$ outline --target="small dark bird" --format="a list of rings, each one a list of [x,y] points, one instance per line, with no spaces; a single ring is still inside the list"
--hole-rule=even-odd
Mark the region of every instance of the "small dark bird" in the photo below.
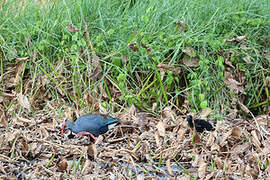
[[[196,131],[201,133],[202,132],[206,129],[208,131],[213,131],[214,129],[212,125],[208,122],[206,120],[200,119],[196,119],[194,120],[195,126]],[[190,115],[188,115],[186,119],[187,120],[190,127],[193,128],[193,120],[192,122],[193,117]]]
[[[113,128],[119,121],[119,119],[117,118],[113,118],[109,116],[100,114],[88,114],[78,118],[74,123],[70,122],[66,122],[64,123],[62,128],[61,135],[64,134],[65,130],[71,130],[72,132],[77,134],[77,136],[81,137],[84,135],[90,135],[96,142],[96,137],[97,137],[101,134],[102,134],[106,133],[109,129]]]

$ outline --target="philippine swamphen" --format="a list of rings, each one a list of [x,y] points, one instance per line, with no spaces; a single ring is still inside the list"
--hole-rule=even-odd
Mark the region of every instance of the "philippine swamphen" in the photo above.
[[[206,121],[207,120],[200,119],[196,119],[194,120],[195,126],[196,131],[201,133],[202,132],[206,129],[208,131],[213,131],[214,129],[212,125],[210,125],[212,124]],[[190,115],[188,115],[186,119],[188,121],[188,125],[192,128],[193,128],[193,121],[192,119],[194,118]]]
[[[61,135],[64,134],[65,130],[71,130],[72,132],[77,134],[77,136],[81,137],[84,135],[90,135],[96,142],[96,137],[97,137],[101,134],[102,134],[106,133],[109,129],[113,128],[119,121],[119,119],[117,118],[113,118],[107,115],[99,114],[88,114],[78,118],[74,123],[68,121],[64,123],[62,128]]]

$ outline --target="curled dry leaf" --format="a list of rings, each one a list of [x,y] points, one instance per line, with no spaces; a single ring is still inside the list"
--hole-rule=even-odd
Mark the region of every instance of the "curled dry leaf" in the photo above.
[[[206,174],[207,163],[202,162],[204,163],[199,164],[198,173],[198,175],[200,179],[204,179]]]
[[[159,121],[157,125],[156,126],[156,127],[158,130],[159,135],[163,137],[165,136],[165,124],[161,121]]]
[[[265,58],[269,61],[270,61],[270,52],[265,52],[264,55]]]
[[[243,58],[244,61],[249,64],[250,62],[251,64],[251,60],[250,56],[247,56]]]
[[[193,48],[188,48],[181,51],[183,52],[183,53],[191,57],[193,57],[194,52]]]
[[[161,63],[157,65],[157,68],[163,69],[171,71],[175,74],[177,75],[181,73],[181,68],[180,67],[176,67],[176,68],[172,66]]]
[[[199,60],[199,59],[195,57],[190,57],[192,58],[184,58],[183,60],[183,64],[189,67],[198,67],[199,65],[198,66]]]
[[[8,127],[8,124],[6,114],[4,110],[0,107],[0,115],[1,123],[4,127]]]
[[[178,142],[181,142],[187,130],[187,129],[180,128],[178,132],[177,139]]]
[[[78,28],[70,24],[71,25],[67,25],[66,27],[69,32],[77,32],[80,30]]]
[[[26,61],[30,60],[30,57],[23,57],[19,58],[16,58],[17,61]]]
[[[68,165],[66,160],[65,159],[61,159],[59,163],[58,164],[58,171],[63,172],[67,169],[67,165]]]
[[[225,145],[225,143],[230,135],[231,135],[231,130],[229,130],[229,131],[223,134],[220,141],[220,145],[223,146]]]
[[[20,105],[21,106],[26,109],[30,111],[30,105],[29,101],[27,97],[21,93],[17,95],[17,99]]]
[[[266,87],[270,88],[270,76],[268,76],[267,78],[266,76],[265,85]]]
[[[240,137],[242,133],[241,129],[237,127],[234,127],[232,130],[232,131],[231,135],[236,137]]]
[[[226,84],[228,88],[237,94],[240,92],[245,93],[244,88],[242,85],[242,83],[240,83],[234,79],[230,78],[229,77],[226,81],[225,79],[225,84]]]
[[[171,168],[171,166],[170,159],[167,159],[166,164],[167,169],[170,175],[173,176],[173,172]]]
[[[251,139],[253,144],[254,144],[258,151],[261,152],[262,151],[260,147],[261,145],[260,141],[255,130],[254,129],[251,133],[252,137]]]
[[[216,164],[218,169],[223,169],[223,165],[222,161],[219,157],[215,157],[214,160]]]
[[[14,139],[20,135],[20,131],[19,130],[15,130],[15,132],[8,132],[7,135],[6,140],[7,138],[7,142],[10,142]]]
[[[215,144],[212,144],[211,148],[211,152],[215,152],[213,151],[219,152],[220,150],[220,146],[218,144],[214,143]]]
[[[200,118],[203,119],[205,119],[211,114],[212,110],[208,108],[207,109],[203,109],[200,114]]]
[[[230,39],[225,40],[228,42],[238,43],[244,41],[246,38],[246,36],[238,36],[238,37]]]
[[[14,80],[14,85],[19,85],[20,84],[20,80],[22,77],[22,73],[25,66],[25,64],[23,63],[19,63],[16,68],[16,76]]]
[[[250,147],[250,143],[245,143],[243,144],[239,144],[235,146],[232,150],[232,152],[234,152],[236,154],[240,154],[247,151]]]
[[[129,43],[128,46],[131,50],[135,52],[139,50],[136,46],[137,44],[137,42],[132,42],[134,43]]]
[[[209,137],[207,139],[206,146],[208,147],[212,146],[215,140],[214,133],[210,133]]]
[[[200,137],[196,131],[194,131],[193,136],[193,140],[194,144],[201,144],[202,142]]]
[[[88,146],[88,148],[87,152],[90,157],[96,158],[97,156],[97,152],[96,145],[94,144],[92,144]]]

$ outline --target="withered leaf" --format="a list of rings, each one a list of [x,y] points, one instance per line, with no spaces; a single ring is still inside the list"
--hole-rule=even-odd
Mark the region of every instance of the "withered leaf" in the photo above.
[[[30,105],[29,101],[27,97],[21,93],[17,95],[17,98],[18,102],[20,105],[21,106],[26,109],[30,111]]]
[[[58,164],[58,171],[63,172],[67,169],[67,165],[68,165],[66,160],[65,159],[61,159],[59,163]]]
[[[220,141],[220,145],[223,146],[225,145],[225,143],[230,135],[231,135],[231,130],[229,130],[229,131],[223,134]]]
[[[25,66],[25,64],[23,63],[19,63],[16,68],[16,76],[14,80],[14,84],[17,85],[21,84],[20,83],[20,79],[22,78],[22,73]]]
[[[165,124],[161,121],[159,121],[157,125],[156,126],[156,127],[158,130],[159,135],[163,137],[165,136]]]
[[[157,64],[157,68],[163,69],[171,71],[175,74],[177,75],[181,73],[181,67],[175,67],[161,63],[158,65]]]
[[[230,78],[229,77],[226,81],[225,79],[225,82],[228,88],[237,94],[240,92],[245,93],[244,88],[241,83],[240,83],[234,79]]]
[[[199,59],[195,57],[190,57],[192,58],[184,58],[183,60],[183,64],[189,67],[198,67],[199,65],[198,66],[199,60]]]
[[[139,50],[136,46],[138,44],[135,42],[131,43],[129,43],[128,46],[131,50],[135,52]]]
[[[200,165],[199,163],[198,174],[198,175],[200,179],[204,179],[204,178],[206,174],[207,163],[201,163]]]
[[[265,58],[269,61],[270,61],[270,52],[265,52],[264,55]]]
[[[194,144],[201,144],[202,142],[200,137],[196,131],[193,133],[193,140]]]
[[[182,50],[183,53],[191,57],[193,57],[194,50],[192,49],[194,48],[189,48]]]
[[[19,58],[16,58],[17,61],[26,61],[30,60],[30,57],[23,57]]]
[[[173,172],[171,168],[171,164],[170,166],[171,162],[170,164],[170,159],[167,159],[166,164],[167,169],[169,173],[169,174],[173,176]]]
[[[265,83],[266,87],[270,88],[270,76],[266,77]]]
[[[71,25],[67,25],[66,27],[69,32],[77,32],[80,30],[78,28],[70,24]]]
[[[238,36],[238,37],[230,39],[225,40],[228,42],[238,43],[245,40],[246,38],[246,36]]]

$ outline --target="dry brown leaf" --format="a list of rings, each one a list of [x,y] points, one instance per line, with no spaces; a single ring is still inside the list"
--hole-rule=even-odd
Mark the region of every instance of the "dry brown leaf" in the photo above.
[[[87,159],[84,165],[82,172],[83,175],[85,175],[89,172],[87,172],[91,163],[92,162],[88,159]]]
[[[243,104],[239,101],[237,101],[239,105],[241,110],[248,114],[250,113],[250,110]]]
[[[29,101],[27,97],[21,93],[17,95],[17,99],[19,104],[20,104],[20,106],[28,110],[29,112],[30,110],[30,105]]]
[[[173,172],[171,168],[170,161],[170,159],[167,159],[166,164],[167,169],[170,175],[173,176]]]
[[[123,64],[127,64],[129,61],[128,57],[124,55],[123,57],[122,55],[122,61],[125,63]]]
[[[178,133],[177,134],[177,142],[181,142],[187,130],[188,129],[181,129],[183,128],[179,129]]]
[[[96,145],[94,144],[92,144],[88,146],[87,153],[90,157],[92,157],[96,159],[97,153]]]
[[[166,106],[162,112],[162,114],[165,119],[169,119],[175,121],[174,114],[174,113],[171,108],[172,107],[168,106],[167,107]]]
[[[240,154],[247,151],[250,147],[250,143],[246,143],[242,144],[239,144],[235,146],[232,150],[232,152],[236,154]]]
[[[8,123],[5,111],[0,107],[0,116],[1,122],[4,127],[8,127]]]
[[[214,143],[211,147],[211,152],[212,152],[216,151],[219,152],[220,148],[220,146],[218,144]]]
[[[207,117],[211,114],[212,110],[208,108],[207,109],[203,109],[200,114],[200,118],[203,119],[207,119]]]
[[[240,83],[237,81],[231,78],[227,78],[229,79],[225,80],[225,84],[226,84],[228,88],[237,94],[240,92],[245,93],[244,88],[242,85],[242,83]]]
[[[139,180],[144,180],[145,178],[144,174],[139,174],[136,179]]]
[[[165,64],[161,63],[157,65],[157,68],[163,69],[171,71],[175,74],[177,75],[181,73],[181,67],[175,67]]]
[[[209,137],[207,139],[206,146],[208,147],[212,146],[215,140],[214,133],[210,133]]]
[[[246,38],[246,36],[238,36],[238,37],[230,39],[225,40],[228,42],[238,43],[244,41]]]
[[[16,122],[20,122],[30,124],[32,123],[32,120],[25,118],[17,116],[16,118]]]
[[[270,52],[265,52],[264,55],[265,58],[269,61],[270,61]]]
[[[30,60],[30,57],[23,57],[19,58],[16,58],[17,61],[26,61]]]
[[[189,48],[182,50],[183,53],[191,57],[193,57],[194,50],[192,49],[194,48]]]
[[[240,137],[242,133],[241,129],[237,127],[234,127],[232,130],[232,131],[231,135],[236,137]]]
[[[140,50],[136,47],[137,43],[138,42],[132,42],[134,43],[129,43],[128,46],[131,50],[135,52]]]
[[[94,71],[90,76],[89,78],[91,79],[95,78],[96,79],[100,79],[102,75],[103,70],[102,69],[100,62],[100,58],[96,55],[94,54],[92,57],[92,65],[94,69]]]
[[[200,137],[197,132],[194,132],[193,135],[193,140],[194,144],[201,144],[202,142]]]
[[[230,135],[231,135],[231,130],[227,131],[229,132],[223,133],[223,134],[220,141],[220,145],[223,146],[225,145],[225,143]]]
[[[217,166],[217,168],[221,170],[222,168],[223,170],[223,164],[221,159],[217,156],[217,157],[214,158],[214,160]]]
[[[270,76],[267,76],[265,81],[265,85],[266,87],[270,88]]]
[[[212,172],[206,176],[204,180],[217,179],[215,177],[217,173],[216,172]]]
[[[20,81],[22,77],[22,73],[25,66],[25,64],[23,63],[19,63],[16,68],[16,76],[14,80],[14,85],[19,85],[20,83]]]
[[[70,24],[71,25],[67,25],[66,27],[69,32],[77,32],[80,30],[78,28]]]
[[[198,174],[198,175],[200,179],[204,179],[205,177],[207,165],[207,163],[201,163],[200,165],[199,163]]]
[[[68,165],[66,160],[65,159],[61,159],[59,163],[58,164],[58,171],[63,172],[67,169],[67,165]]]
[[[162,121],[159,121],[157,125],[156,126],[156,127],[158,130],[159,135],[163,137],[165,136],[165,128],[166,130],[165,125]]]
[[[252,137],[252,139],[251,137],[252,142],[255,146],[259,152],[262,152],[261,147],[260,149],[261,144],[259,139],[255,130],[254,129],[251,133]]]
[[[251,64],[251,60],[250,56],[247,56],[243,58],[244,61],[249,64],[250,62]]]
[[[199,59],[194,57],[190,58],[184,58],[183,60],[183,64],[189,67],[198,67]]]
[[[160,147],[161,145],[159,138],[158,132],[155,132],[154,135],[157,146]]]
[[[7,135],[6,140],[7,138],[7,142],[10,142],[14,139],[20,135],[20,131],[18,130],[13,131],[15,132],[9,132],[5,135]]]

